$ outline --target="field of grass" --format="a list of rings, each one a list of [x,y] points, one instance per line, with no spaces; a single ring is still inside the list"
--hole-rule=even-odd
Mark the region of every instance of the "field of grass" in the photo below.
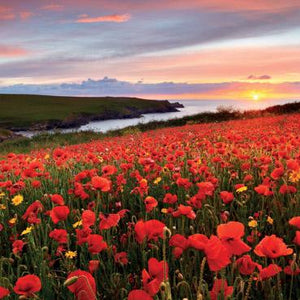
[[[300,113],[289,114],[213,123],[191,124],[142,132],[138,130],[123,132],[122,136],[106,137],[83,144],[78,144],[52,149],[44,147],[27,154],[8,153],[0,156],[0,298],[9,299],[105,300],[201,300],[300,299],[300,121]]]
[[[97,116],[104,119],[133,116],[133,114],[138,115],[139,111],[166,110],[167,106],[166,101],[144,100],[146,99],[119,97],[65,97],[53,96],[31,95],[12,95],[0,94],[0,128],[25,128],[41,126],[46,124],[51,127],[54,124],[59,124],[63,121],[66,123],[74,121],[79,117],[86,117]]]

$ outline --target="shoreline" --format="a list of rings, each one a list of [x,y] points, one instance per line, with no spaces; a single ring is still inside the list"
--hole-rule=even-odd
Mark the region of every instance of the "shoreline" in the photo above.
[[[170,102],[166,100],[160,102],[166,102],[166,107],[157,107],[142,109],[136,109],[132,108],[127,110],[131,111],[127,113],[117,112],[112,112],[104,113],[93,115],[79,115],[68,119],[56,121],[52,121],[50,120],[44,123],[37,123],[29,127],[6,127],[5,129],[9,130],[13,132],[24,131],[41,131],[45,130],[66,129],[76,129],[83,125],[85,125],[92,121],[100,121],[111,120],[124,119],[141,118],[145,114],[156,113],[160,113],[179,112],[178,108],[183,108],[184,106],[178,102],[174,103],[170,103]]]
[[[0,126],[0,143],[6,140],[10,140],[19,137],[24,137],[24,135],[18,133],[21,132],[38,132],[65,129],[72,129],[76,130],[81,126],[85,125],[93,121],[118,120],[126,119],[141,118],[146,114],[156,113],[160,113],[179,112],[178,108],[184,108],[184,105],[178,102],[172,103],[167,100],[156,100],[164,106],[153,107],[141,109],[137,109],[133,107],[127,109],[127,113],[110,111],[98,114],[92,115],[81,114],[76,116],[71,117],[64,120],[48,120],[44,122],[37,123],[30,126],[20,127],[11,126],[7,126],[2,128]]]

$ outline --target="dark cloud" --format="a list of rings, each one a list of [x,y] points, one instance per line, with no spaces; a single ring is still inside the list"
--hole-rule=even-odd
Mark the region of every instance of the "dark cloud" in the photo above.
[[[247,79],[252,80],[268,80],[272,78],[270,75],[263,75],[259,76],[253,75],[249,75]]]
[[[84,96],[88,95],[93,96],[117,96],[160,95],[160,96],[165,95],[172,96],[192,94],[195,95],[209,95],[222,95],[223,92],[234,91],[245,91],[250,90],[253,88],[260,90],[269,89],[295,93],[300,93],[300,82],[281,83],[277,84],[261,83],[230,82],[212,83],[197,83],[193,84],[189,83],[162,82],[158,83],[145,83],[141,81],[134,83],[126,81],[122,81],[112,78],[104,77],[103,79],[97,80],[90,79],[77,83],[47,84],[18,84],[4,87],[0,87],[0,93],[19,94],[39,94],[56,95],[79,96]]]
[[[132,96],[136,95],[147,94],[151,95],[158,94],[174,95],[188,93],[205,93],[225,89],[228,85],[228,83],[214,83],[200,84],[178,83],[171,82],[151,83],[144,83],[140,81],[136,83],[126,82],[128,81],[122,81],[112,78],[104,77],[103,79],[97,80],[89,79],[78,83],[46,84],[36,84],[38,85],[30,84],[29,85],[21,84],[13,85],[4,87],[0,87],[0,93],[32,94],[63,95],[94,95],[105,96],[109,95],[113,96],[128,95]]]

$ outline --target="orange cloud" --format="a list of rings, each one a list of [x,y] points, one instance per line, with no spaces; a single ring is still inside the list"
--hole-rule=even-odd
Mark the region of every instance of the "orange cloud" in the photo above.
[[[28,52],[28,51],[22,48],[18,47],[4,45],[0,45],[0,57],[14,57],[23,56],[29,53]]]
[[[128,14],[124,14],[122,15],[110,15],[95,17],[89,17],[86,15],[84,15],[75,22],[77,23],[89,23],[108,22],[114,22],[119,23],[126,22],[132,17]]]

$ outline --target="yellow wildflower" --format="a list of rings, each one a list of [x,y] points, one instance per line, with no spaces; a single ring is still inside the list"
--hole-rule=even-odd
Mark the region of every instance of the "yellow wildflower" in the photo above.
[[[241,192],[247,191],[248,187],[247,189],[247,186],[243,186],[239,188],[235,191],[238,193],[242,193]]]
[[[12,199],[12,203],[15,207],[16,206],[20,205],[23,201],[24,200],[22,195],[17,195]]]
[[[142,184],[147,185],[148,183],[148,181],[147,180],[143,178],[144,179],[141,179],[139,183],[140,183],[141,186]]]
[[[49,153],[48,155],[47,153],[44,157],[45,160],[48,160],[50,157]]]
[[[74,229],[75,228],[76,228],[82,225],[82,220],[80,220],[78,221],[72,225]]]
[[[300,171],[294,171],[290,174],[289,178],[289,182],[290,181],[294,183],[298,182],[300,179]]]
[[[168,212],[167,208],[163,208],[161,209],[161,213],[167,214],[166,213]]]
[[[6,208],[6,207],[4,204],[0,204],[0,210],[5,210]]]
[[[5,193],[3,192],[0,193],[0,198],[3,198],[5,195]]]
[[[274,221],[269,215],[267,218],[267,222],[271,225],[272,225]]]
[[[15,218],[11,218],[8,222],[10,223],[8,224],[14,225],[16,223],[17,219],[17,217],[13,217]]]
[[[256,228],[258,225],[257,221],[256,220],[252,220],[248,222],[248,226],[252,228]]]
[[[32,226],[28,227],[24,230],[22,231],[21,236],[24,235],[25,235],[31,232],[34,227],[35,226]]]
[[[75,258],[77,256],[77,252],[75,251],[68,251],[65,253],[65,257],[71,259]]]
[[[157,177],[154,181],[154,184],[158,184],[162,179],[161,177]]]

